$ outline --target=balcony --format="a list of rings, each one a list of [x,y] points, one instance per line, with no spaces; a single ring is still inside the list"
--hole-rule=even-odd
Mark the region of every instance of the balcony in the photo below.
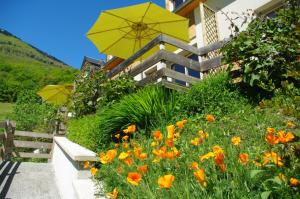
[[[141,78],[137,80],[137,84],[141,86],[152,83],[161,84],[168,88],[183,91],[187,90],[192,85],[201,80],[200,73],[205,73],[220,66],[221,66],[221,55],[204,61],[198,61],[198,57],[203,58],[210,52],[215,51],[222,47],[227,40],[217,42],[202,48],[198,48],[189,45],[181,41],[165,35],[160,35],[154,39],[129,58],[123,61],[113,68],[107,73],[108,77],[113,78],[125,72],[134,77],[142,73]],[[136,62],[142,56],[158,45],[160,50],[150,56],[141,62]],[[170,52],[165,50],[165,44],[169,44],[178,48],[177,52]]]

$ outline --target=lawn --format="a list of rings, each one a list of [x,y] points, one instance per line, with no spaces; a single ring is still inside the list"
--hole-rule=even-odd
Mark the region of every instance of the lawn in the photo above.
[[[0,102],[0,121],[3,120],[7,119],[7,116],[12,113],[14,105],[15,104],[10,103],[6,103]]]

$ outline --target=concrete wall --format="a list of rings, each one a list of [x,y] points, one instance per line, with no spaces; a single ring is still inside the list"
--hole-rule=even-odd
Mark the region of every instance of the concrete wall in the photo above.
[[[84,199],[90,199],[95,198],[95,187],[94,183],[91,178],[89,170],[84,170],[82,167],[84,161],[96,161],[96,154],[89,150],[79,145],[72,142],[64,137],[54,137],[54,143],[51,163],[52,163],[54,170],[56,183],[58,187],[60,195],[62,199],[77,199],[75,198]]]

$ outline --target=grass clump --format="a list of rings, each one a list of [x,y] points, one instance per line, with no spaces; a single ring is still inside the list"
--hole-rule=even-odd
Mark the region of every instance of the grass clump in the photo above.
[[[111,140],[112,135],[131,124],[135,124],[138,128],[143,129],[147,132],[149,128],[160,123],[170,120],[173,116],[175,111],[176,101],[176,97],[174,93],[170,92],[164,88],[159,86],[149,86],[140,90],[136,93],[128,95],[123,98],[117,103],[114,104],[110,107],[104,110],[99,112],[99,125],[97,131],[97,145],[101,148],[105,147]]]

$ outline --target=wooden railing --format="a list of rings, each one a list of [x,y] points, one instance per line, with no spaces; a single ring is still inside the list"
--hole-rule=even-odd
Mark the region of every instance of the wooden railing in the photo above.
[[[121,63],[116,67],[111,70],[108,74],[108,77],[112,77],[122,72],[123,71],[155,46],[159,45],[160,50],[144,60],[144,61],[133,67],[128,73],[133,77],[139,74],[156,65],[156,71],[142,78],[138,83],[140,85],[144,85],[150,83],[160,82],[165,86],[172,89],[182,90],[186,90],[189,85],[194,83],[200,80],[200,78],[196,78],[191,76],[187,73],[181,73],[171,69],[170,65],[176,64],[180,65],[188,69],[191,69],[200,73],[206,72],[217,67],[221,66],[221,61],[222,57],[221,55],[211,59],[203,61],[195,61],[187,57],[173,52],[169,52],[165,50],[165,44],[168,44],[178,48],[182,51],[185,51],[184,55],[198,55],[199,57],[206,56],[210,52],[217,50],[223,46],[228,40],[224,40],[201,48],[197,48],[179,40],[170,37],[165,35],[160,35],[150,42],[129,58]],[[177,84],[178,80],[182,81],[187,83],[185,85],[181,85]]]
[[[53,134],[40,133],[24,131],[20,131],[16,130],[16,126],[15,122],[7,120],[8,121],[0,121],[0,128],[4,128],[4,133],[0,135],[0,146],[2,142],[2,145],[0,149],[0,159],[5,160],[9,160],[13,157],[26,158],[35,158],[50,159],[51,157],[50,151],[52,147]],[[33,151],[34,149],[40,149],[35,154]]]

